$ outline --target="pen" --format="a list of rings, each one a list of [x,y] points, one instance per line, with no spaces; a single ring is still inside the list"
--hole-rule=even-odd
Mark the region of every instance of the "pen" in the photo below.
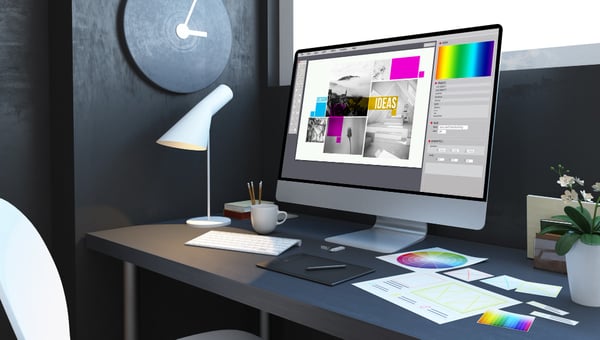
[[[262,179],[259,183],[259,198],[258,200],[259,204],[262,204]]]
[[[333,265],[327,265],[313,266],[309,266],[304,269],[311,271],[312,270],[318,270],[337,269],[346,268],[346,265],[344,264],[335,264]]]

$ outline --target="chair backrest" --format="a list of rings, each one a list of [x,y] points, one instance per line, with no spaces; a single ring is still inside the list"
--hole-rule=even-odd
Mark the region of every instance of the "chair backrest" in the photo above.
[[[61,280],[56,266],[43,240],[31,222],[16,208],[5,200],[0,199],[0,298],[12,327],[18,339],[34,340],[41,339],[65,340],[70,338],[67,304]]]

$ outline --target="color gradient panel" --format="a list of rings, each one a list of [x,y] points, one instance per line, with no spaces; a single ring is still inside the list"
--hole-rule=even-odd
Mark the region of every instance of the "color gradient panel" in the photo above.
[[[507,312],[499,310],[489,310],[484,313],[477,322],[480,324],[482,324],[499,327],[507,328],[520,331],[528,332],[534,321],[535,317],[531,316]]]
[[[488,41],[475,43],[441,46],[438,50],[438,57],[436,75],[436,80],[446,79],[480,77],[491,76],[492,66],[494,53],[494,41]]]

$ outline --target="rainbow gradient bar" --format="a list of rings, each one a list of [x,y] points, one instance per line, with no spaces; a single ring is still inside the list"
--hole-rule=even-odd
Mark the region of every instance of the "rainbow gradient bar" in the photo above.
[[[507,312],[499,310],[488,310],[481,316],[477,323],[482,324],[512,329],[521,331],[528,332],[534,321],[535,317],[531,316]]]
[[[441,46],[438,50],[438,57],[436,75],[437,80],[457,78],[461,78],[482,77],[491,75],[494,47],[494,41],[488,41],[475,43]]]

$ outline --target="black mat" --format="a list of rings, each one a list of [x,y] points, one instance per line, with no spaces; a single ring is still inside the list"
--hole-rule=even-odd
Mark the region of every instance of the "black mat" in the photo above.
[[[279,257],[265,262],[257,263],[257,266],[266,269],[308,280],[331,286],[365,275],[374,271],[374,269],[330,259],[302,253],[283,257]],[[319,266],[330,266],[333,265],[343,265],[343,268],[326,269],[316,270],[308,270],[307,268]]]

